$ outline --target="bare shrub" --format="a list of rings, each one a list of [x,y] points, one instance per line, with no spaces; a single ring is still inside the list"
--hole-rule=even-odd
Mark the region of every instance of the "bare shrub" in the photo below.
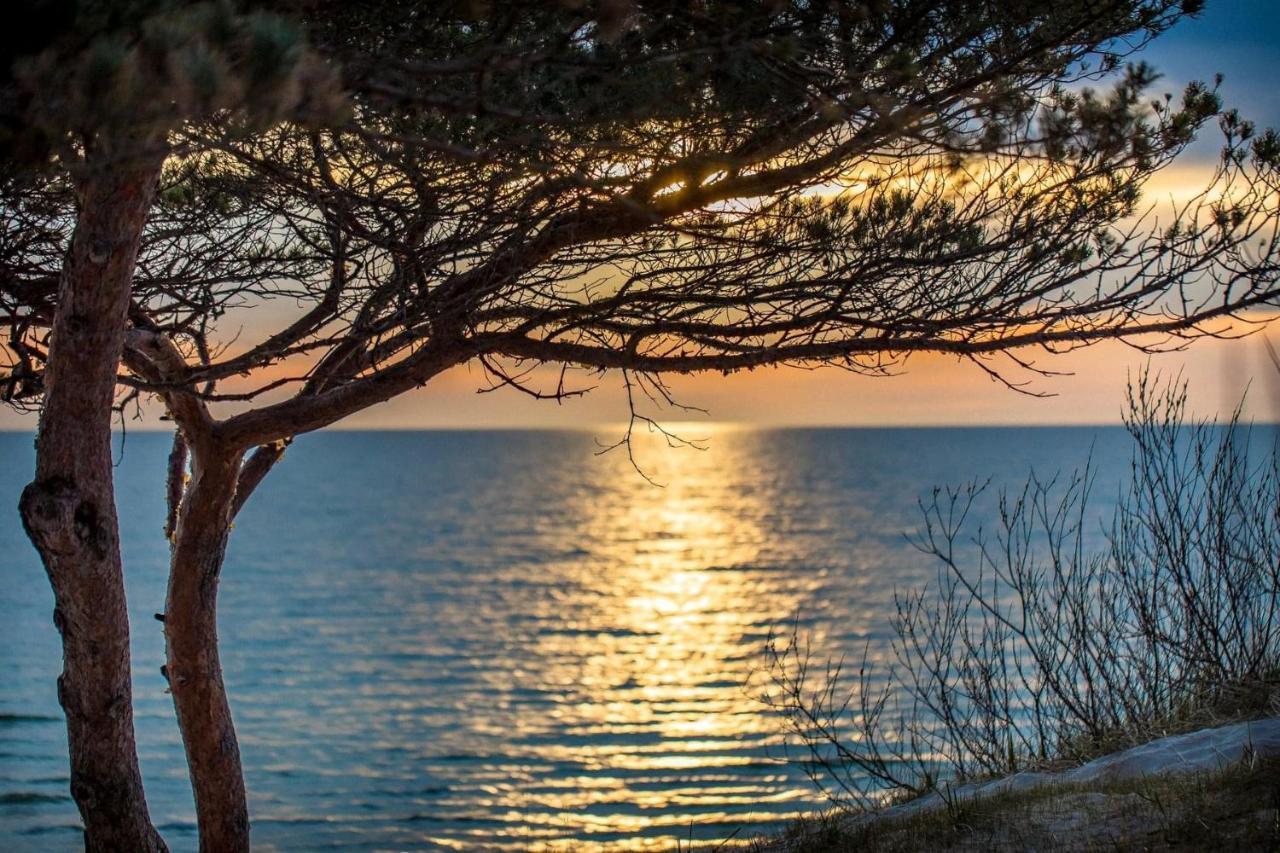
[[[1145,372],[1130,387],[1125,424],[1134,444],[1131,472],[1109,524],[1095,531],[1091,497],[1096,473],[1091,464],[1069,476],[1045,480],[1032,476],[1019,491],[1000,490],[993,529],[974,523],[986,484],[936,490],[921,505],[923,523],[914,544],[940,562],[936,585],[896,596],[890,662],[878,664],[867,649],[854,676],[843,661],[816,667],[810,648],[797,635],[771,640],[767,650],[771,683],[764,700],[782,713],[789,736],[815,783],[838,806],[860,808],[962,781],[1063,761],[1080,761],[1178,730],[1273,712],[1280,671],[1280,454],[1234,412],[1227,424],[1187,420],[1185,383],[1163,384]]]

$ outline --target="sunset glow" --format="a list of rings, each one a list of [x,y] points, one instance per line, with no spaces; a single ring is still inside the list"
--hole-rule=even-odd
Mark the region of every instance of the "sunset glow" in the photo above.
[[[550,0],[546,2],[19,0],[0,48],[0,507],[0,753],[0,851],[610,853],[942,853],[965,850],[1280,849],[1280,83],[1280,0],[1126,0],[982,4],[966,0]]]

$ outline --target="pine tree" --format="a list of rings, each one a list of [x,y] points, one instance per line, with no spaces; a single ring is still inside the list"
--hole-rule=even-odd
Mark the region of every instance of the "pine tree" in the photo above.
[[[230,2],[185,3],[160,0],[49,2],[25,1],[7,11],[24,26],[7,28],[0,50],[0,176],[4,186],[11,252],[40,254],[52,267],[33,276],[23,264],[10,271],[2,288],[13,301],[14,351],[21,362],[32,357],[19,332],[33,323],[47,323],[52,332],[37,385],[43,396],[35,479],[22,494],[21,513],[25,528],[41,555],[55,594],[54,621],[63,639],[64,670],[58,681],[58,697],[67,717],[72,793],[84,821],[86,849],[97,851],[159,851],[166,847],[150,821],[138,769],[132,718],[128,625],[112,481],[110,421],[140,244],[166,162],[183,153],[171,147],[175,131],[199,122],[233,131],[306,117],[331,108],[332,85],[325,65],[307,50],[298,29],[283,19]],[[32,211],[49,227],[31,229]]]

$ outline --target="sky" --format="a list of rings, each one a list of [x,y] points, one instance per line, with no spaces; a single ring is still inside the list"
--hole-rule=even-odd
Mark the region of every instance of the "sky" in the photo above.
[[[731,376],[707,375],[674,379],[671,387],[678,402],[706,411],[646,410],[665,424],[738,422],[766,426],[846,426],[1045,424],[1118,424],[1128,377],[1147,367],[1188,382],[1192,411],[1207,417],[1232,409],[1247,391],[1246,414],[1259,420],[1280,421],[1280,373],[1272,364],[1260,335],[1236,341],[1204,340],[1181,352],[1150,357],[1121,343],[1106,343],[1054,357],[1037,355],[1036,367],[1063,375],[1045,377],[1012,370],[1003,373],[1014,382],[1026,382],[1017,392],[996,381],[976,365],[937,355],[914,356],[895,376],[863,377],[834,368],[807,370],[776,368]],[[1177,94],[1188,81],[1225,76],[1220,90],[1225,102],[1261,126],[1280,127],[1280,88],[1274,73],[1280,57],[1280,7],[1266,0],[1209,0],[1201,17],[1185,21],[1151,45],[1141,56],[1164,75],[1156,89]],[[534,400],[508,388],[477,394],[487,383],[479,369],[464,367],[446,373],[423,388],[343,421],[339,428],[374,429],[463,428],[602,428],[624,421],[628,412],[619,377],[602,377],[589,395],[562,403]],[[1156,192],[1176,193],[1178,187],[1194,186],[1220,145],[1211,127],[1188,156],[1155,182]],[[32,429],[35,419],[0,409],[0,428]],[[166,428],[153,404],[129,428]],[[1280,348],[1279,323],[1269,337]]]

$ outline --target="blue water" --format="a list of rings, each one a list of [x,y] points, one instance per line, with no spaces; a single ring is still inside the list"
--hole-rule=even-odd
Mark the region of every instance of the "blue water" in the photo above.
[[[1097,512],[1103,516],[1127,467],[1128,439],[1120,428],[977,428],[758,431],[726,429],[711,431],[708,450],[671,450],[647,437],[638,444],[639,462],[658,487],[636,474],[620,451],[600,456],[593,432],[333,432],[300,438],[243,512],[234,531],[219,596],[223,660],[244,759],[257,850],[668,849],[681,842],[745,838],[820,804],[801,769],[783,760],[777,722],[760,702],[762,647],[771,630],[797,625],[824,655],[883,647],[893,590],[929,581],[937,568],[903,538],[919,524],[917,501],[937,486],[993,477],[999,482],[1080,465],[1091,451],[1099,473]],[[0,850],[78,850],[77,811],[69,797],[63,725],[53,686],[61,665],[48,584],[13,510],[33,467],[32,437],[0,433]],[[138,741],[152,815],[174,850],[195,850],[194,816],[178,732],[161,676],[162,637],[152,614],[162,609],[168,545],[162,535],[165,434],[132,434],[125,443],[116,475],[133,633]]]

